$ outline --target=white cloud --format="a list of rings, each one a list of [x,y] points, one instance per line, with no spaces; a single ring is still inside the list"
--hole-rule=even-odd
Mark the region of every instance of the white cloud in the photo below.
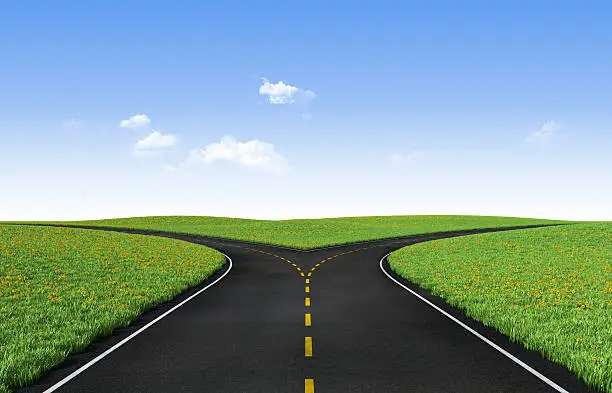
[[[230,136],[226,136],[219,142],[209,144],[202,149],[196,149],[191,151],[185,163],[190,164],[198,163],[209,164],[219,160],[225,160],[249,167],[257,167],[275,173],[285,173],[291,170],[286,159],[277,152],[273,144],[255,139],[245,142],[241,142]]]
[[[525,138],[527,142],[536,141],[542,141],[550,139],[554,134],[554,133],[560,126],[554,121],[548,121],[543,124],[540,129],[534,132]]]
[[[126,120],[122,120],[119,125],[122,128],[126,128],[133,129],[142,127],[146,126],[150,123],[150,119],[147,115],[143,114],[137,114],[133,116]]]
[[[280,105],[284,104],[305,103],[312,100],[316,97],[315,93],[309,90],[305,90],[286,84],[282,81],[275,83],[271,83],[267,78],[262,78],[262,84],[259,89],[259,94],[268,96],[268,100],[270,104]]]
[[[392,154],[389,158],[389,162],[393,164],[400,164],[410,162],[414,160],[415,158],[423,156],[421,152],[414,151],[406,154],[398,153]]]
[[[141,140],[136,143],[135,150],[136,153],[155,153],[160,150],[175,146],[177,139],[175,135],[169,134],[164,135],[157,131],[153,131],[153,132]]]

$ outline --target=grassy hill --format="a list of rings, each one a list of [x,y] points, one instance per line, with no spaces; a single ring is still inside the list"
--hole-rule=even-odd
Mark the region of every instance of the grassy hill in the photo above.
[[[30,383],[46,371],[62,363],[69,353],[80,352],[96,338],[109,335],[115,328],[129,325],[136,317],[153,306],[167,301],[210,276],[224,264],[225,258],[217,251],[203,246],[166,238],[65,228],[7,225],[0,225],[0,392]]]
[[[280,220],[279,221],[197,216],[155,216],[97,220],[54,222],[43,222],[47,224],[61,224],[145,229],[194,234],[263,243],[301,249],[316,248],[332,245],[426,233],[480,228],[562,223],[571,223],[566,221],[524,218],[487,216],[427,215],[413,216],[383,216]]]
[[[473,235],[432,241],[402,248],[389,256],[390,266],[396,273],[426,289],[431,293],[443,298],[451,305],[462,310],[469,316],[524,344],[526,348],[544,353],[550,359],[565,366],[590,385],[606,392],[612,392],[612,222],[576,224],[572,225]]]

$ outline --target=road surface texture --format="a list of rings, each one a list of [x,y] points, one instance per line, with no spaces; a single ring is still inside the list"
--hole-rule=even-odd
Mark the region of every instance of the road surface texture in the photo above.
[[[302,251],[245,242],[141,230],[114,229],[118,231],[171,237],[212,247],[228,255],[232,261],[232,269],[227,273],[228,264],[213,277],[142,316],[130,327],[116,330],[113,335],[93,343],[85,353],[70,356],[64,364],[48,373],[32,386],[15,391],[32,393],[53,391],[69,393],[151,392],[419,392],[593,392],[569,371],[510,341],[506,337],[453,309],[440,299],[386,270],[402,283],[499,346],[551,381],[547,383],[390,279],[381,269],[380,260],[385,254],[407,245],[440,238],[510,229],[508,228],[428,234]],[[76,370],[226,273],[222,279],[78,374]]]

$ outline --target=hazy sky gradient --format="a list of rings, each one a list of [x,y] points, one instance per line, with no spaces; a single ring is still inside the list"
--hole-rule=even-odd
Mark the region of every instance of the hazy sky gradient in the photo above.
[[[0,220],[48,220],[184,214],[279,219],[287,218],[403,214],[478,214],[586,220],[612,220],[612,29],[612,2],[513,1],[502,4],[487,1],[303,2],[131,2],[29,1],[5,1],[0,12]]]

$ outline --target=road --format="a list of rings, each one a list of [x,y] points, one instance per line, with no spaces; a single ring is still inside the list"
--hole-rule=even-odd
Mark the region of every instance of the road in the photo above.
[[[47,393],[54,384],[57,392],[316,392],[556,392],[561,391],[548,384],[389,278],[381,269],[379,262],[384,255],[403,246],[438,238],[501,230],[506,228],[422,235],[304,251],[243,242],[148,231],[120,230],[116,231],[167,236],[213,247],[231,257],[233,267],[227,273],[227,267],[200,285],[145,314],[130,327],[116,330],[111,337],[97,341],[83,354],[71,355],[66,362],[29,387],[14,392]],[[508,352],[568,392],[593,392],[569,371],[514,343],[494,330],[468,318],[439,299],[391,273],[400,282]],[[225,274],[222,279],[69,380],[68,376],[138,330]]]

